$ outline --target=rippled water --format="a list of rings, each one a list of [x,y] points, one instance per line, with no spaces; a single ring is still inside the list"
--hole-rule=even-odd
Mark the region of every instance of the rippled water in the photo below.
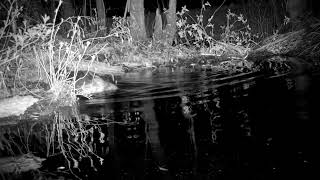
[[[159,70],[153,71],[146,70],[141,72],[129,73],[117,79],[117,86],[119,87],[119,91],[110,95],[101,94],[94,97],[92,100],[86,101],[87,104],[97,104],[114,102],[133,101],[151,99],[169,98],[176,96],[181,96],[187,93],[195,93],[207,91],[209,88],[212,89],[226,85],[230,85],[248,81],[261,77],[261,74],[255,72],[251,72],[231,75],[227,72],[220,72],[218,73],[210,71],[203,71],[185,68],[178,69],[164,68]]]
[[[102,128],[108,138],[105,143],[96,143],[95,148],[97,153],[105,159],[102,166],[82,168],[81,176],[90,179],[96,177],[108,179],[258,179],[292,178],[309,179],[314,171],[316,138],[315,121],[319,119],[319,111],[316,105],[320,100],[320,78],[319,73],[306,74],[266,73],[257,72],[237,73],[231,74],[198,69],[173,68],[163,68],[158,70],[129,73],[121,77],[116,78],[119,90],[112,94],[101,94],[81,103],[81,113],[87,114],[93,119],[103,120],[107,119],[127,124],[112,124]]]

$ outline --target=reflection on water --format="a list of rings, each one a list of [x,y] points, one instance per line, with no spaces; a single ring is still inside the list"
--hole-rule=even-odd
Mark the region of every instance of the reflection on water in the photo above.
[[[95,150],[105,159],[103,165],[98,167],[96,172],[85,169],[86,177],[103,177],[111,179],[250,179],[299,178],[308,179],[312,176],[315,151],[315,137],[314,122],[319,116],[318,110],[310,104],[319,102],[319,76],[301,73],[297,75],[291,74],[271,76],[266,76],[258,72],[251,72],[232,75],[191,69],[176,69],[165,68],[155,71],[146,71],[128,74],[118,79],[118,91],[110,95],[101,95],[92,100],[82,102],[80,111],[94,119],[103,121],[107,118],[124,124],[113,123],[103,128],[108,138],[105,143],[97,143]]]

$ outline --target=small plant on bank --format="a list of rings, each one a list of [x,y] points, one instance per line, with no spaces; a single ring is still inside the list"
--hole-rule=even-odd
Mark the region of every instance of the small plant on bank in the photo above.
[[[16,26],[16,21],[22,10],[22,8],[16,8],[15,4],[17,3],[16,0],[11,0],[7,2],[8,6],[8,7],[1,6],[0,11],[4,11],[5,13],[5,8],[7,9],[7,13],[5,18],[4,20],[0,22],[0,95],[1,93],[0,98],[2,98],[10,95],[11,91],[8,87],[12,84],[9,85],[8,78],[8,71],[9,73],[11,67],[16,64],[20,64],[18,59],[18,55],[17,49],[13,46],[8,46],[10,45],[10,41],[12,38],[13,33],[9,32],[12,30],[16,31],[15,30]]]
[[[94,145],[92,144],[93,132],[97,129],[102,137],[103,134],[92,120],[84,120],[79,116],[79,112],[73,109],[68,112],[64,111],[65,107],[76,107],[77,103],[77,95],[88,96],[75,84],[84,77],[76,77],[80,68],[86,60],[86,68],[87,74],[92,62],[97,60],[97,56],[107,45],[97,48],[93,43],[98,39],[117,38],[121,41],[131,41],[127,29],[119,28],[113,31],[105,37],[86,39],[81,25],[84,19],[90,20],[92,18],[82,17],[63,19],[58,23],[56,22],[58,10],[62,3],[60,0],[52,23],[49,23],[49,17],[45,15],[42,19],[43,23],[31,27],[27,26],[28,22],[23,22],[23,26],[17,27],[16,31],[11,31],[10,29],[19,15],[22,8],[15,9],[17,1],[13,0],[9,0],[12,13],[8,12],[4,26],[0,30],[0,40],[1,44],[0,55],[1,59],[0,64],[0,84],[1,90],[6,90],[9,82],[13,81],[29,92],[27,93],[34,93],[27,88],[28,81],[45,82],[49,87],[49,95],[43,96],[48,99],[47,108],[50,109],[51,124],[49,129],[44,122],[38,121],[43,124],[43,128],[47,131],[46,138],[48,151],[47,155],[53,152],[52,150],[58,148],[69,161],[69,166],[77,167],[77,162],[82,158],[97,158],[101,162],[103,161],[94,152]],[[68,39],[61,39],[59,33],[62,32],[63,27],[68,27],[67,35]],[[103,137],[99,139],[103,142]],[[41,95],[34,94],[36,97]],[[10,95],[16,95],[7,93]]]
[[[102,131],[95,125],[93,121],[86,121],[81,118],[77,109],[76,100],[77,95],[87,96],[80,87],[75,86],[77,82],[86,76],[90,68],[91,63],[96,60],[97,55],[104,47],[104,46],[94,50],[91,47],[95,39],[85,39],[84,31],[80,25],[84,17],[70,18],[63,20],[57,24],[55,23],[56,17],[54,17],[52,26],[48,25],[49,29],[48,40],[42,43],[38,49],[37,45],[33,47],[33,52],[40,67],[40,72],[45,75],[47,81],[50,87],[51,98],[56,107],[53,111],[53,122],[47,138],[48,142],[47,147],[49,150],[55,148],[55,141],[57,141],[59,149],[68,161],[69,167],[78,168],[80,159],[85,158],[89,158],[93,165],[93,159],[99,159],[100,163],[104,160],[94,153],[93,137],[94,129],[98,129],[101,136],[103,136]],[[68,39],[64,40],[59,40],[59,32],[63,26],[69,27],[67,34]],[[81,64],[86,60],[87,69],[86,74],[82,77],[77,77]],[[104,38],[122,35],[122,32],[113,32]],[[43,17],[44,24],[47,25],[47,18]],[[60,1],[55,13],[56,14],[62,2]]]
[[[259,38],[260,37],[256,34],[252,34],[251,31],[250,25],[247,23],[247,19],[244,18],[243,14],[238,15],[234,13],[232,13],[230,9],[229,9],[226,15],[227,20],[226,25],[219,27],[224,31],[221,35],[221,41],[225,43],[230,44],[237,46],[241,46],[247,48],[252,47],[255,43],[255,39]]]
[[[131,33],[129,26],[129,22],[128,19],[121,17],[113,16],[112,20],[113,18],[112,28],[110,32],[111,35],[118,38],[121,42],[122,43],[126,42],[130,44],[133,42],[132,36]]]
[[[177,13],[178,18],[177,25],[178,29],[177,33],[181,41],[186,44],[195,46],[200,49],[202,55],[207,55],[205,54],[220,56],[224,54],[227,56],[233,57],[234,53],[235,54],[241,57],[239,58],[245,57],[250,48],[254,46],[256,40],[259,36],[251,33],[251,29],[247,21],[242,14],[238,15],[233,13],[229,10],[226,16],[227,19],[226,24],[227,25],[219,27],[224,31],[221,35],[214,34],[214,28],[213,19],[216,13],[221,7],[223,3],[216,9],[207,21],[207,24],[204,24],[204,19],[203,19],[206,8],[211,7],[210,3],[206,2],[208,3],[203,4],[199,14],[196,16],[196,20],[191,17],[188,13],[188,9],[184,6],[181,11]],[[188,18],[191,18],[194,23],[190,24],[186,23]]]
[[[212,41],[212,37],[207,34],[207,30],[209,32],[213,32],[214,25],[211,22],[214,16],[214,14],[208,19],[208,23],[204,26],[203,17],[203,13],[206,9],[206,8],[211,6],[209,2],[205,2],[207,3],[203,4],[199,15],[196,16],[196,19],[193,19],[188,13],[189,10],[184,6],[183,6],[181,11],[177,12],[177,18],[178,16],[177,25],[177,33],[179,37],[182,41],[188,45],[194,45],[199,48],[206,42],[210,42]],[[192,24],[188,24],[187,21],[188,18],[191,18],[193,22]]]

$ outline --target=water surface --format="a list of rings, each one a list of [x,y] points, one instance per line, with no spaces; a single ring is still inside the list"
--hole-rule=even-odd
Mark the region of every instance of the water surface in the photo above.
[[[116,79],[119,90],[112,94],[99,94],[92,99],[81,102],[80,111],[95,120],[103,121],[110,120],[118,122],[103,126],[103,130],[107,136],[105,143],[95,143],[95,151],[104,158],[104,163],[93,168],[85,166],[79,176],[90,179],[96,177],[108,179],[252,179],[298,178],[303,179],[310,179],[314,172],[316,135],[315,121],[319,119],[319,111],[316,105],[320,99],[319,72],[309,73],[291,74],[286,72],[280,73],[250,72],[240,73],[216,72],[208,70],[180,68],[163,68],[153,71],[145,71],[130,73]]]

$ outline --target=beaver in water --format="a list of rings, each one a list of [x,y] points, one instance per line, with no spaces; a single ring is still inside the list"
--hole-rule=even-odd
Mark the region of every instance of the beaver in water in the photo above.
[[[83,95],[90,95],[98,93],[107,92],[109,92],[117,90],[118,88],[116,85],[111,82],[110,82],[107,80],[105,80],[99,76],[91,73],[78,72],[77,75],[77,79],[75,85],[77,89],[80,89]]]

